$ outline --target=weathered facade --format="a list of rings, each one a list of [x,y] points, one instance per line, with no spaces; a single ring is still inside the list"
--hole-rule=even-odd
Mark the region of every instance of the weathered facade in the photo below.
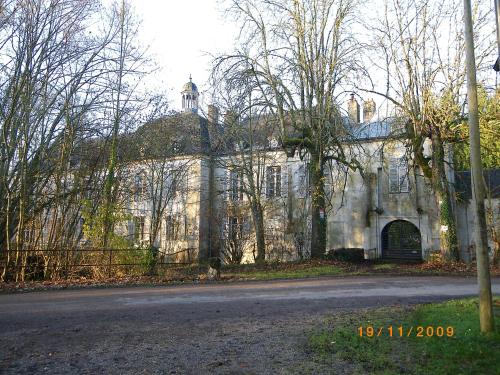
[[[424,259],[439,248],[440,231],[447,230],[439,225],[437,206],[429,185],[407,155],[403,140],[393,137],[395,130],[390,121],[376,121],[376,107],[372,98],[363,104],[363,122],[360,122],[360,106],[352,96],[348,104],[348,111],[359,145],[356,156],[363,166],[363,175],[357,172],[342,173],[336,170],[327,171],[326,191],[329,204],[324,216],[327,221],[327,249],[352,248],[364,249],[365,258],[386,258],[410,260]],[[210,106],[207,120],[198,114],[198,91],[191,79],[182,90],[183,113],[176,114],[172,120],[184,119],[199,137],[198,144],[182,155],[169,159],[166,171],[183,171],[167,181],[165,189],[175,183],[177,188],[169,196],[159,219],[159,230],[154,239],[147,233],[154,218],[154,204],[151,194],[139,194],[127,207],[133,219],[119,230],[133,242],[151,243],[160,248],[162,256],[188,260],[201,260],[233,252],[240,252],[242,262],[253,262],[255,258],[255,243],[248,200],[239,187],[239,176],[233,172],[228,160],[231,156],[217,151],[215,135],[220,128],[217,108]],[[265,151],[267,156],[260,162],[266,245],[266,259],[290,260],[309,256],[310,217],[309,213],[310,197],[308,181],[307,157],[289,156],[276,145]],[[457,211],[462,259],[470,259],[472,220],[466,203],[460,203]],[[150,167],[144,162],[131,163],[132,174],[148,173]],[[141,189],[142,182],[136,178],[134,190]],[[448,167],[449,180],[454,182],[454,172]],[[498,199],[489,205],[499,211]],[[150,185],[146,190],[154,191]],[[151,179],[151,184],[158,183]]]

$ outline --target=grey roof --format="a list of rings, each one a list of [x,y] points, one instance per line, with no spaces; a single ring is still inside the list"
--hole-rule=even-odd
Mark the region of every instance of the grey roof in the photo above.
[[[345,127],[349,133],[349,136],[357,140],[365,140],[385,138],[391,136],[397,136],[402,134],[401,128],[396,118],[391,118],[365,123],[354,123],[347,117],[343,117]]]
[[[143,144],[152,151],[162,151],[156,156],[162,157],[200,153],[207,153],[210,148],[210,137],[208,129],[208,121],[203,117],[191,112],[183,112],[179,113],[173,113],[145,124],[138,128],[135,133],[131,134],[131,137],[139,140],[138,144]]]
[[[207,119],[191,112],[183,112],[181,113],[173,113],[142,125],[135,132],[127,134],[120,134],[117,144],[117,152],[118,160],[125,162],[168,157],[197,154],[207,154],[210,150],[210,137]],[[109,140],[104,138],[96,138],[83,141],[76,149],[73,155],[72,164],[83,163],[90,165],[107,164]]]
[[[462,200],[472,199],[471,180],[471,171],[460,171],[455,173],[455,181],[456,179],[455,187],[456,191]],[[500,169],[490,169],[488,170],[484,170],[483,173],[487,191],[491,196],[491,198],[500,198]]]
[[[377,121],[375,122],[367,123],[363,123],[353,129],[353,134],[356,139],[371,139],[388,137],[391,133],[392,128],[390,121]]]

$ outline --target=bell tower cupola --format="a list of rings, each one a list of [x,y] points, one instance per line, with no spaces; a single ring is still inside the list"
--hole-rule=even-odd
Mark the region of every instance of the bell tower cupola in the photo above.
[[[192,78],[190,74],[189,81],[183,86],[182,95],[182,108],[183,112],[187,112],[198,113],[198,97],[199,95],[197,87],[192,81]]]

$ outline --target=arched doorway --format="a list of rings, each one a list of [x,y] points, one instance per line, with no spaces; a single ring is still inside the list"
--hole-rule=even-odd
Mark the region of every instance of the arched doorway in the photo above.
[[[408,221],[402,220],[396,220],[387,224],[382,231],[382,257],[388,259],[415,261],[422,260],[421,235],[419,230],[415,225]]]

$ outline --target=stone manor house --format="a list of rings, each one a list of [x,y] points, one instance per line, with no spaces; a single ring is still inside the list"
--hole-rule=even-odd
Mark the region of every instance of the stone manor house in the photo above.
[[[439,249],[439,234],[441,229],[438,219],[437,206],[429,187],[419,170],[406,161],[404,143],[390,136],[395,130],[389,121],[378,121],[375,101],[369,99],[360,106],[353,95],[347,104],[349,120],[356,128],[356,136],[360,143],[358,158],[365,169],[364,178],[358,173],[339,174],[325,184],[328,196],[327,221],[327,249],[352,248],[364,249],[365,258],[385,258],[405,260],[419,260],[427,258],[431,252]],[[213,153],[215,141],[223,126],[216,106],[209,106],[206,118],[199,114],[197,86],[191,80],[182,87],[182,111],[142,126],[136,132],[155,135],[154,131],[173,131],[179,134],[173,144],[165,144],[164,148],[182,148],[182,153],[162,161],[168,173],[163,188],[169,190],[168,197],[163,195],[164,208],[156,213],[157,223],[154,244],[163,256],[187,260],[205,259],[214,255],[224,246],[229,253],[239,246],[242,262],[254,262],[255,251],[250,210],[245,204],[246,198],[239,188],[240,176],[231,170],[228,155]],[[263,194],[267,259],[291,260],[308,256],[310,223],[307,157],[287,156],[274,139],[268,139],[270,145],[263,163]],[[148,185],[151,163],[139,160],[129,162],[131,193],[127,206],[131,219],[117,230],[136,244],[149,245],[157,203],[150,193],[154,189]],[[473,239],[473,212],[469,197],[466,192],[456,208],[461,257],[470,260]],[[489,181],[492,192],[494,212],[500,212],[499,172],[494,170]],[[461,176],[448,168],[449,181],[453,182]],[[465,177],[463,186],[467,186],[467,174],[461,174]]]

